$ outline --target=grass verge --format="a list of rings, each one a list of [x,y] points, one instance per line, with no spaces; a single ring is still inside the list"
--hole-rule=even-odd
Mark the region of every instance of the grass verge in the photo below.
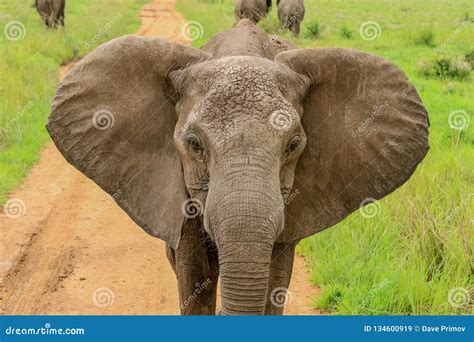
[[[68,1],[66,9],[66,29],[48,30],[44,27],[38,14],[32,6],[33,0],[6,0],[0,2],[0,162],[0,205],[5,202],[7,193],[19,184],[27,174],[30,167],[37,161],[40,151],[49,138],[44,126],[59,79],[59,68],[62,63],[83,56],[100,44],[115,37],[134,32],[138,29],[140,22],[137,9],[149,1],[143,0],[119,0],[97,1],[92,0]]]

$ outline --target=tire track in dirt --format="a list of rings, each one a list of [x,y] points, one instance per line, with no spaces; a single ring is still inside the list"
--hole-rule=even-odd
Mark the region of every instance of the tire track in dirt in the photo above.
[[[41,153],[40,160],[33,168],[22,186],[8,197],[22,200],[26,213],[18,218],[11,218],[0,212],[0,314],[147,314],[170,315],[179,314],[179,303],[175,276],[167,260],[163,242],[146,234],[134,224],[109,196],[65,161],[53,144],[49,143]],[[137,34],[163,38],[185,44],[190,44],[180,32],[186,20],[173,10],[175,0],[156,0],[141,9],[142,26]],[[319,290],[310,285],[303,259],[298,256],[295,261],[292,282],[290,286],[291,300],[284,313],[294,315],[319,313],[309,306]],[[70,63],[61,69],[62,78],[74,63]]]

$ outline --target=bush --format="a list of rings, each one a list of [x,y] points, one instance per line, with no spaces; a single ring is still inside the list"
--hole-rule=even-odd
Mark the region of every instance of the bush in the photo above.
[[[469,53],[465,54],[464,58],[466,62],[470,64],[472,70],[473,68],[474,70],[474,50],[470,51]]]
[[[415,37],[414,41],[415,45],[424,45],[430,47],[435,47],[436,45],[434,41],[434,33],[430,30],[425,30],[421,32]]]
[[[437,58],[431,61],[421,61],[418,65],[418,67],[420,74],[428,78],[435,78],[444,79],[449,78],[461,80],[468,78],[470,74],[471,70],[471,65],[461,57],[457,57],[453,59],[443,57],[441,58]]]
[[[312,19],[306,26],[308,30],[307,37],[308,35],[308,38],[316,39],[319,38],[320,33],[319,28],[319,24],[317,20],[316,19]]]
[[[346,26],[342,26],[340,32],[341,37],[345,39],[349,39],[349,40],[353,39],[353,32]]]
[[[462,58],[461,57],[457,57],[452,64],[448,75],[453,78],[458,79],[463,79],[468,78],[472,69],[471,64],[466,61]]]

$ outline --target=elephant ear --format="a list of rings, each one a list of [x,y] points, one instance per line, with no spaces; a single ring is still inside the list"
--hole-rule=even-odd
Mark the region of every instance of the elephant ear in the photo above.
[[[181,163],[173,142],[174,129],[177,119],[168,79],[170,72],[207,59],[208,55],[202,51],[153,38],[126,36],[109,42],[99,47],[77,64],[65,78],[58,89],[47,125],[47,129],[57,147],[65,159],[106,191],[131,218],[148,233],[164,240],[173,247],[177,247],[184,218],[181,207],[187,196],[184,184]]]
[[[280,53],[275,59],[311,80],[312,85],[303,100],[302,124],[307,136],[307,145],[297,164],[293,189],[295,194],[285,209],[285,229],[278,240],[289,241],[304,238],[336,224],[361,206],[386,196],[407,181],[428,151],[428,114],[414,87],[398,67],[382,58],[350,49],[321,48],[294,50]]]

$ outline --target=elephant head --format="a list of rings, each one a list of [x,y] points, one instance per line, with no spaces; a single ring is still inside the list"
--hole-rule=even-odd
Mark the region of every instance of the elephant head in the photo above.
[[[270,45],[259,55],[255,52],[243,54],[224,53],[212,45],[199,50],[152,38],[128,36],[103,44],[77,65],[63,81],[57,93],[47,127],[54,141],[67,160],[111,195],[136,223],[150,234],[164,240],[175,249],[179,243],[183,222],[192,215],[202,214],[204,228],[217,246],[220,268],[223,314],[263,314],[268,293],[269,266],[274,243],[299,240],[335,224],[354,211],[367,199],[378,199],[390,193],[408,179],[428,150],[428,121],[427,114],[414,88],[400,69],[379,57],[348,49],[298,49],[277,53]],[[198,212],[187,211],[188,205],[194,205]]]

